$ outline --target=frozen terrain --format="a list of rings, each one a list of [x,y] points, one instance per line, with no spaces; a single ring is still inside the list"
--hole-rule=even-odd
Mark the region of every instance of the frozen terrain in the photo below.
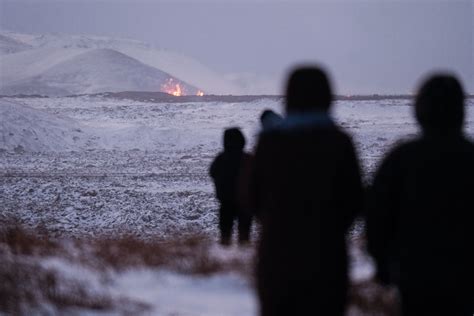
[[[213,196],[213,188],[208,175],[208,166],[221,148],[221,135],[225,127],[241,126],[248,140],[248,151],[253,149],[259,129],[258,116],[267,107],[281,112],[280,102],[264,99],[248,103],[164,103],[142,102],[94,97],[72,98],[52,98],[0,99],[0,181],[2,217],[14,216],[27,225],[43,224],[60,234],[83,235],[111,234],[126,232],[143,237],[160,235],[164,236],[172,232],[206,232],[212,235],[216,233],[216,202]],[[352,134],[363,166],[363,174],[368,178],[383,155],[397,140],[416,136],[417,130],[408,101],[391,100],[374,102],[362,101],[357,102],[341,101],[334,106],[334,115],[338,123]],[[466,121],[467,131],[472,137],[474,115],[471,100]]]
[[[281,113],[281,103],[272,99],[233,103],[225,102],[158,103],[121,100],[96,96],[67,98],[0,98],[0,223],[14,219],[25,227],[43,227],[58,238],[78,238],[131,235],[144,240],[162,237],[202,234],[216,241],[217,233],[217,205],[208,173],[208,166],[220,149],[223,129],[230,126],[241,126],[248,140],[247,150],[252,151],[259,131],[258,116],[267,107]],[[251,281],[233,272],[222,272],[207,276],[192,276],[169,270],[146,267],[107,273],[109,282],[102,282],[105,273],[58,258],[45,259],[41,263],[71,278],[76,278],[98,287],[98,291],[140,302],[149,307],[141,311],[134,310],[134,314],[157,315],[256,315],[257,307]],[[397,140],[415,137],[418,132],[409,100],[341,101],[335,104],[333,114],[338,124],[352,134],[361,160],[365,179],[369,179],[379,161]],[[374,272],[354,247],[354,260],[351,276],[354,281],[366,279]],[[234,257],[251,259],[251,250],[231,249],[227,251],[216,247],[211,254],[225,260]],[[474,101],[468,102],[466,130],[470,137],[474,136]],[[102,315],[102,313],[89,311],[88,315]],[[85,310],[76,310],[76,314],[84,314]]]

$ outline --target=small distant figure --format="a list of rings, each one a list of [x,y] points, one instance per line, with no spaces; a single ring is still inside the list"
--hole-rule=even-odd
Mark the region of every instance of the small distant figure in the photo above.
[[[257,259],[257,287],[260,303],[260,316],[294,315],[344,315],[348,288],[348,263],[345,235],[356,215],[362,210],[363,191],[357,157],[350,137],[335,124],[329,112],[332,101],[332,93],[326,73],[317,67],[298,68],[290,75],[287,86],[286,105],[286,117],[274,128],[269,129],[260,134],[254,158],[251,188],[253,204],[261,224],[261,231]]]
[[[278,127],[283,121],[283,117],[271,110],[268,109],[263,111],[260,117],[260,121],[262,126],[262,128],[264,131],[272,129]]]
[[[214,181],[216,192],[216,196],[220,203],[219,218],[219,225],[221,236],[221,244],[225,245],[229,245],[231,241],[232,231],[235,219],[238,223],[238,239],[240,244],[245,244],[249,241],[252,213],[241,200],[241,193],[242,173],[244,169],[249,163],[250,155],[244,152],[245,142],[245,138],[239,128],[231,128],[224,131],[224,151],[217,156],[211,165],[210,170],[210,175]]]
[[[370,194],[367,213],[367,227],[368,249],[376,261],[379,279],[383,282],[397,285],[400,291],[403,315],[450,315],[455,316],[474,315],[474,144],[465,138],[462,131],[464,116],[464,93],[460,82],[451,75],[440,74],[431,77],[423,84],[416,99],[415,108],[416,117],[422,129],[422,134],[419,138],[397,146],[385,159],[376,173]]]

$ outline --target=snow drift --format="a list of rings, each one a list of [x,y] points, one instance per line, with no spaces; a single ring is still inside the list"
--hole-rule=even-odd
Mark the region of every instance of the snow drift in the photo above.
[[[21,152],[60,151],[72,149],[85,142],[87,139],[78,122],[71,119],[59,117],[15,102],[0,100],[0,150]]]
[[[21,51],[26,50],[31,48],[31,46],[27,44],[9,37],[4,35],[0,34],[0,55],[7,54],[16,53]]]

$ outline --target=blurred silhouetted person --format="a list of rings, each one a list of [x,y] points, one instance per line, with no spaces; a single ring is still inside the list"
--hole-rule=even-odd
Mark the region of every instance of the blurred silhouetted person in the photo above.
[[[239,242],[244,243],[248,241],[249,237],[251,222],[251,211],[245,208],[245,205],[239,201],[239,184],[242,170],[250,158],[248,154],[244,152],[245,140],[244,136],[238,128],[231,128],[224,131],[224,151],[217,156],[210,167],[210,173],[215,185],[217,199],[220,201],[219,220],[219,225],[221,236],[221,244],[228,245],[230,243],[234,221],[238,221]]]
[[[261,133],[256,152],[252,188],[253,202],[262,223],[261,238],[258,251],[257,274],[257,284],[261,310],[261,315],[344,315],[348,283],[345,235],[357,213],[361,211],[363,194],[358,163],[351,139],[335,125],[328,112],[333,97],[327,75],[321,69],[309,67],[297,69],[292,73],[287,84],[286,117],[277,128],[265,130]]]
[[[449,75],[435,75],[427,80],[420,89],[415,104],[416,117],[422,128],[422,134],[419,138],[397,146],[383,161],[374,178],[367,216],[368,247],[377,264],[379,279],[386,283],[397,284],[401,294],[403,315],[473,315],[474,309],[474,145],[463,136],[462,129],[464,113],[464,92],[457,79]]]
[[[278,127],[283,121],[283,118],[278,114],[271,110],[268,110],[268,109],[263,111],[260,117],[260,120],[262,127],[263,130],[266,130]]]

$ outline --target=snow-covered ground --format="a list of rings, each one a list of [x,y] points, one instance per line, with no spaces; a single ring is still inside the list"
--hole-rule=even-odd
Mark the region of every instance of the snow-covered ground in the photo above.
[[[0,106],[0,183],[2,212],[0,216],[14,216],[27,225],[43,224],[60,234],[84,235],[106,234],[125,231],[140,236],[164,235],[175,231],[216,233],[216,203],[213,194],[213,188],[208,175],[208,166],[221,147],[221,139],[224,128],[231,126],[241,126],[248,140],[247,150],[252,150],[259,130],[258,118],[263,109],[270,108],[281,112],[281,103],[267,99],[246,103],[193,103],[173,104],[116,100],[104,98],[79,97],[75,98],[50,98],[0,99]],[[385,152],[399,139],[413,137],[418,132],[408,101],[392,101],[337,102],[334,107],[334,115],[338,123],[353,135],[363,167],[364,175],[368,178]],[[466,123],[468,134],[473,135],[474,115],[470,101]]]
[[[259,131],[258,117],[267,107],[281,113],[282,107],[277,101],[266,99],[245,103],[202,102],[198,103],[152,103],[83,96],[72,98],[0,98],[0,223],[14,218],[25,227],[44,227],[59,238],[130,234],[145,239],[198,233],[217,239],[217,206],[208,172],[209,164],[221,148],[221,139],[224,128],[239,125],[248,139],[247,150],[252,151]],[[167,270],[146,268],[113,275],[111,289],[114,294],[152,306],[144,314],[159,315],[256,315],[257,305],[251,282],[231,273],[222,273],[209,277],[183,275]],[[397,140],[413,137],[418,133],[409,100],[389,100],[385,101],[343,101],[335,103],[333,114],[339,125],[352,134],[360,157],[365,179],[369,179],[379,161]],[[351,278],[358,280],[370,277],[372,270],[366,262],[355,262]],[[466,130],[470,137],[474,136],[474,102],[470,100],[467,107]],[[70,268],[66,263],[59,263],[58,270]],[[67,270],[65,274],[75,275],[79,272]],[[83,272],[90,277],[96,272]]]

